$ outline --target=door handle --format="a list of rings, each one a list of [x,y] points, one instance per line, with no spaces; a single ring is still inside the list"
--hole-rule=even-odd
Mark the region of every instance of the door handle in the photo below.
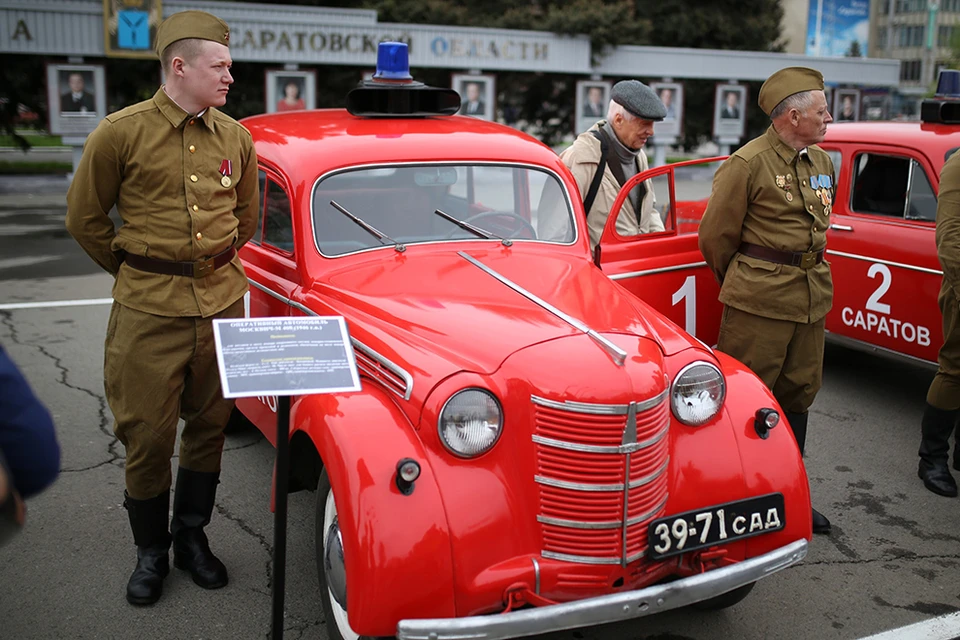
[[[854,230],[852,226],[846,225],[834,224],[830,224],[830,229],[841,231],[848,231],[852,232]]]

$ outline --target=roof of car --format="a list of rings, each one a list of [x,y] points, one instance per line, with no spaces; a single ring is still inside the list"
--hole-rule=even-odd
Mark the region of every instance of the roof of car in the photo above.
[[[871,143],[902,146],[921,150],[932,159],[936,158],[942,164],[945,152],[960,147],[960,125],[914,122],[889,122],[871,121],[869,122],[853,122],[831,123],[828,127],[824,143]]]
[[[443,116],[420,118],[387,117],[375,118],[353,116],[342,109],[324,109],[253,116],[241,121],[253,134],[258,155],[261,159],[282,169],[291,179],[310,181],[331,170],[348,166],[403,162],[467,161],[522,162],[558,169],[560,162],[555,152],[535,139],[513,128],[467,116]]]

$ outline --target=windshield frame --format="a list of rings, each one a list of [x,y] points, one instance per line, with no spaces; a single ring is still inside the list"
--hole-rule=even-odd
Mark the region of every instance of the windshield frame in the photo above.
[[[581,230],[569,189],[559,173],[548,167],[532,163],[476,160],[453,160],[431,161],[418,160],[397,162],[356,164],[327,171],[315,179],[310,192],[309,227],[315,249],[324,259],[333,259],[386,249],[394,251],[396,246],[389,244],[378,245],[334,255],[326,254],[321,250],[316,225],[316,196],[321,184],[328,179],[344,173],[365,170],[418,167],[455,166],[480,166],[530,170],[544,173],[556,180],[561,188],[574,229],[573,238],[568,242],[523,238],[511,238],[514,244],[521,243],[530,243],[560,246],[573,246],[579,241]],[[501,244],[501,240],[497,238],[488,239],[476,237],[465,238],[434,239],[402,243],[406,246],[417,246],[427,244],[437,244],[473,242]],[[363,212],[350,212],[363,219]]]

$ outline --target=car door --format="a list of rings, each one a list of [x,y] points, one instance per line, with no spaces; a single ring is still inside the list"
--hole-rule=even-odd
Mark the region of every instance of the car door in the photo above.
[[[912,149],[877,144],[825,143],[822,147],[834,157],[835,167],[840,167],[826,251],[834,281],[834,303],[826,319],[826,328],[832,339],[866,345],[926,361],[935,361],[943,337],[937,300],[942,274],[936,252],[935,233],[938,175],[926,156]]]
[[[293,308],[286,301],[295,298],[300,285],[300,276],[295,256],[295,240],[292,219],[291,201],[288,189],[280,173],[262,165],[259,172],[261,204],[260,224],[253,239],[242,248],[241,253],[250,288],[246,296],[245,309],[247,317],[279,317],[291,315]],[[266,434],[275,433],[277,400],[275,396],[252,398],[242,398],[237,401],[238,408]]]
[[[685,221],[698,220],[702,215],[704,199],[709,193],[712,175],[722,158],[707,158],[658,167],[634,176],[622,188],[608,218],[599,245],[599,265],[606,274],[688,332],[709,345],[716,345],[722,308],[718,299],[719,286],[699,251],[695,225],[688,226]],[[616,219],[628,195],[641,182],[651,179],[656,199],[656,208],[661,215],[666,229],[662,232],[623,237],[616,230]],[[678,175],[682,186],[678,200]]]

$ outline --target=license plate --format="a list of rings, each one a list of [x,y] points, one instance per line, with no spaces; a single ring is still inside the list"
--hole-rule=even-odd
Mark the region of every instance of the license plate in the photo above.
[[[785,510],[783,494],[775,493],[673,515],[655,520],[648,528],[648,550],[650,559],[658,559],[783,529],[785,525]]]

